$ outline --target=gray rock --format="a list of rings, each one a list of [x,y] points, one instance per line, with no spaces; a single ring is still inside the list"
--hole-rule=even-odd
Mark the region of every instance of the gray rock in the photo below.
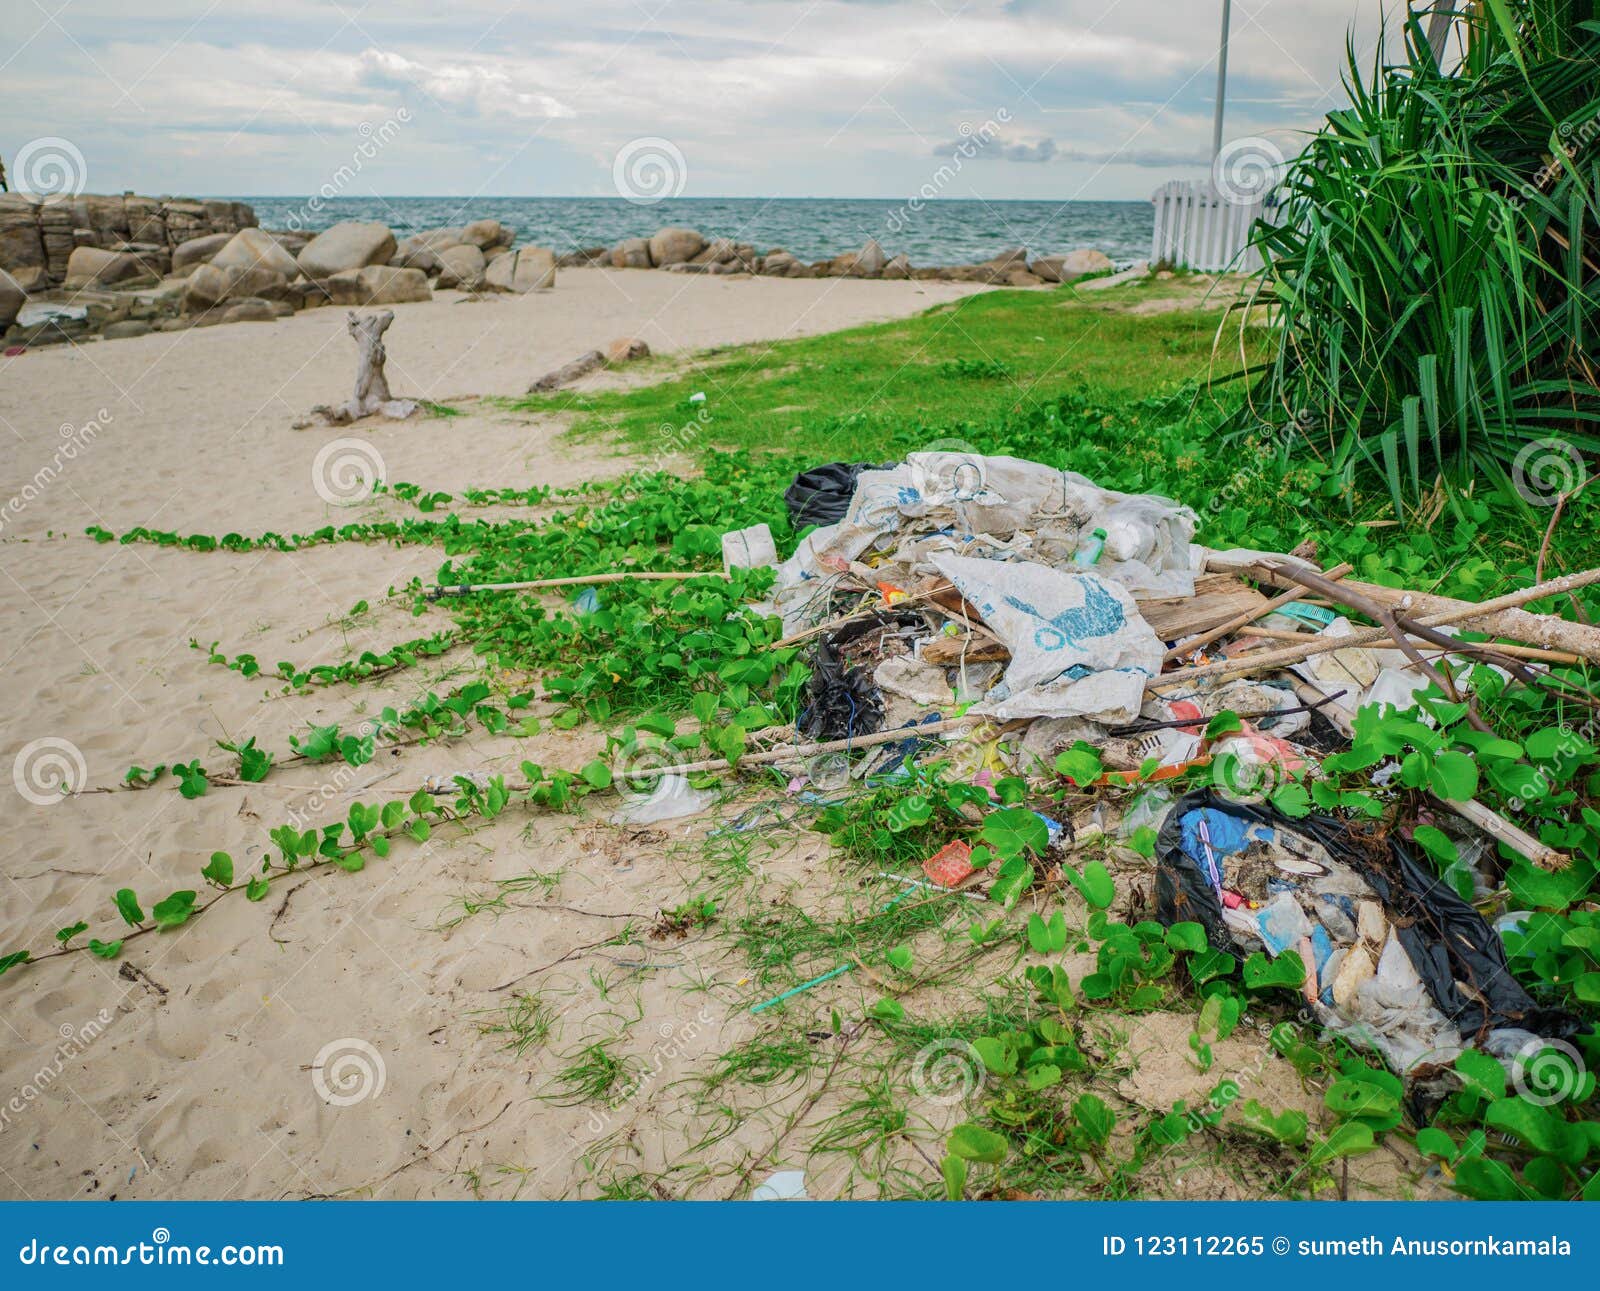
[[[502,253],[489,262],[484,275],[485,285],[491,289],[521,293],[553,287],[556,277],[555,255],[547,248],[527,247]]]
[[[295,258],[264,230],[253,227],[239,230],[212,257],[210,263],[221,268],[236,267],[247,270],[259,266],[280,274],[287,281],[299,275],[300,268]]]
[[[608,366],[634,361],[649,356],[651,352],[649,346],[641,339],[630,337],[616,338],[608,344],[605,353],[605,359]]]
[[[370,265],[359,269],[345,270],[330,276],[321,283],[332,303],[345,306],[410,303],[432,299],[432,292],[426,277],[419,269],[395,268],[385,265]]]
[[[187,277],[183,297],[183,307],[186,312],[197,313],[209,310],[228,298],[231,290],[242,271],[225,269],[209,264],[199,264]]]
[[[497,220],[485,219],[470,222],[461,231],[460,242],[472,245],[485,252],[494,247],[510,247],[515,235]]]
[[[869,238],[860,251],[855,254],[850,270],[851,276],[873,278],[881,276],[887,263],[887,258],[881,246],[876,239]]]
[[[617,268],[650,268],[652,265],[649,241],[641,238],[625,239],[616,245],[611,254],[611,265]]]
[[[894,257],[885,264],[882,273],[882,277],[887,280],[905,280],[910,278],[912,271],[912,267],[907,254],[901,253]]]
[[[370,266],[386,267],[386,263],[396,252],[394,235],[386,226],[373,222],[345,221],[334,225],[316,236],[302,250],[297,258],[300,269],[310,278],[324,278],[350,270],[357,270]],[[404,269],[391,272],[409,272]]]
[[[125,339],[145,335],[152,331],[152,325],[147,321],[131,319],[107,325],[102,334],[105,339]]]
[[[233,234],[219,233],[190,239],[179,244],[172,251],[172,267],[174,273],[186,273],[198,264],[207,263],[231,241]]]
[[[0,270],[0,332],[10,326],[26,302],[26,291],[4,270]]]
[[[89,246],[80,246],[72,252],[67,265],[66,287],[71,291],[91,286],[101,286],[156,277],[135,255],[125,252],[113,252]]]
[[[1114,264],[1109,257],[1094,249],[1078,249],[1064,256],[1041,257],[1028,265],[1029,270],[1037,276],[1047,282],[1069,282],[1091,273],[1103,272],[1112,268]]]
[[[439,251],[436,256],[440,266],[437,284],[442,288],[458,287],[468,290],[476,290],[483,286],[486,262],[483,252],[475,244],[462,244]]]
[[[650,263],[656,267],[664,267],[693,260],[706,246],[706,239],[697,231],[679,227],[669,227],[659,230],[649,241]]]

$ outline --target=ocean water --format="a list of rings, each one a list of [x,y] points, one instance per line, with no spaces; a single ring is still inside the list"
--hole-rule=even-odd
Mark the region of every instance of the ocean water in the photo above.
[[[890,256],[905,251],[916,266],[978,262],[1019,244],[1036,256],[1093,246],[1121,264],[1148,256],[1153,227],[1153,207],[1147,202],[933,200],[912,211],[905,202],[857,199],[669,199],[639,205],[620,198],[417,197],[320,199],[244,196],[265,228],[319,230],[344,219],[386,222],[398,235],[484,218],[497,219],[516,230],[519,242],[551,246],[557,253],[651,234],[663,226],[680,225],[755,245],[760,252],[781,246],[807,262],[859,248],[869,237],[876,237]]]

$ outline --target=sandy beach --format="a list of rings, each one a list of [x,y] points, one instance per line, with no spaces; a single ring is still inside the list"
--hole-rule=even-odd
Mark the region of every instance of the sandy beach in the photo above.
[[[326,870],[276,885],[261,906],[232,898],[179,932],[132,941],[117,961],[76,954],[11,975],[0,1020],[0,1197],[596,1196],[619,1171],[663,1164],[709,1127],[675,1114],[674,1065],[729,1048],[752,1023],[730,1015],[716,962],[700,963],[668,940],[598,947],[625,925],[647,926],[667,895],[693,891],[693,864],[672,846],[700,823],[627,834],[594,818],[520,815],[404,847],[360,876]],[[471,679],[479,664],[459,649],[401,675],[406,680],[280,696],[281,685],[214,667],[189,642],[305,664],[329,663],[444,627],[383,601],[386,589],[438,570],[437,547],[344,543],[294,552],[207,553],[91,542],[84,527],[249,535],[416,513],[387,498],[330,506],[313,487],[313,462],[330,441],[352,437],[381,458],[383,478],[436,488],[573,483],[630,469],[603,445],[564,443],[556,419],[475,406],[466,416],[293,430],[311,406],[347,398],[355,364],[341,309],[316,309],[273,324],[241,324],[39,351],[0,361],[0,498],[12,498],[2,531],[6,766],[15,765],[0,889],[0,951],[48,945],[55,929],[84,917],[99,936],[117,923],[111,893],[131,886],[146,904],[188,886],[211,851],[227,850],[247,874],[267,849],[266,832],[314,796],[335,817],[364,786],[472,767],[511,770],[524,757],[563,766],[594,756],[592,730],[396,750],[339,782],[306,765],[187,802],[171,785],[48,801],[53,758],[78,763],[88,787],[117,786],[129,766],[218,759],[215,741],[250,738],[280,751],[309,722],[345,721]],[[386,342],[395,394],[439,400],[522,393],[539,374],[622,335],[643,338],[659,357],[626,378],[639,381],[702,348],[812,333],[913,313],[981,289],[953,283],[742,279],[566,269],[550,293],[400,305]],[[650,1078],[624,1106],[604,1113],[548,1099],[555,1058],[615,1032]],[[749,1180],[783,1164],[762,1159],[783,1100],[698,1157],[707,1164],[677,1195],[744,1196]],[[507,1037],[538,1029],[517,1004],[533,986],[548,1017],[548,1044],[507,1049]],[[783,880],[802,884],[826,843],[805,834]]]

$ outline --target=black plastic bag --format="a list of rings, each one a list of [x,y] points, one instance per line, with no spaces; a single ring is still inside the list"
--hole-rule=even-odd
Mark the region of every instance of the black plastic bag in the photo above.
[[[926,624],[919,615],[906,611],[880,611],[847,624],[821,637],[814,651],[805,704],[797,724],[800,733],[818,740],[838,740],[880,731],[884,717],[882,696],[874,681],[875,663],[848,665],[840,654],[843,647],[873,632],[894,632],[907,626],[926,631]]]
[[[792,526],[797,532],[807,527],[834,524],[844,518],[855,489],[858,476],[863,470],[882,469],[874,464],[835,462],[800,472],[790,484],[784,495]]]
[[[1515,1026],[1549,1038],[1568,1038],[1580,1028],[1579,1020],[1565,1011],[1538,1005],[1511,973],[1500,937],[1472,906],[1415,860],[1403,841],[1391,836],[1386,857],[1377,858],[1352,845],[1347,827],[1331,817],[1316,815],[1294,821],[1266,805],[1239,804],[1204,789],[1177,800],[1165,816],[1157,838],[1157,919],[1167,925],[1188,920],[1201,923],[1213,948],[1240,958],[1223,917],[1221,902],[1200,865],[1182,849],[1181,820],[1191,810],[1209,808],[1313,841],[1359,875],[1379,898],[1398,939],[1438,1009],[1453,1022],[1466,1042],[1488,1030]]]

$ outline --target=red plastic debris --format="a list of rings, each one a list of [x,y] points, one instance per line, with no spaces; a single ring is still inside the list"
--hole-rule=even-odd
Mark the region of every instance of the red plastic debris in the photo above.
[[[922,864],[923,872],[931,881],[945,887],[956,887],[976,871],[970,862],[971,846],[963,840],[954,840],[946,845]]]

